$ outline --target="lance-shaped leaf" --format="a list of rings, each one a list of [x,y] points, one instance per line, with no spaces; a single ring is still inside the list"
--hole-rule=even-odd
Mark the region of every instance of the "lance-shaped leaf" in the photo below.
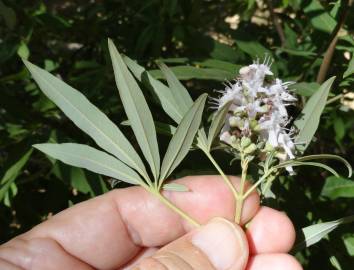
[[[354,57],[353,55],[348,65],[348,67],[346,71],[344,72],[343,77],[344,78],[348,77],[354,73]]]
[[[211,125],[209,129],[208,138],[208,147],[209,151],[216,136],[217,136],[225,122],[225,118],[230,106],[232,102],[233,101],[229,101],[220,109],[216,112],[213,118]]]
[[[137,79],[139,81],[149,88],[150,91],[156,96],[165,112],[177,123],[181,121],[183,117],[183,113],[176,102],[169,88],[164,84],[151,76],[149,72],[146,71],[144,67],[141,66],[127,56],[122,56],[124,61],[128,67]]]
[[[352,167],[349,162],[345,159],[337,155],[329,154],[318,154],[316,155],[310,155],[296,158],[297,161],[305,161],[312,160],[327,159],[336,160],[341,162],[347,167],[348,171],[348,177],[351,177],[352,175]]]
[[[129,142],[117,126],[102,112],[94,105],[81,93],[64,82],[46,71],[24,60],[25,64],[31,73],[33,77],[47,97],[53,101],[64,113],[68,117],[82,130],[90,136],[101,148],[110,153],[145,176],[147,175],[144,165],[137,153]]]
[[[343,198],[354,198],[354,181],[350,179],[335,177],[336,176],[332,176],[327,178],[322,190],[321,193],[322,196],[328,197],[332,199]]]
[[[188,109],[192,106],[193,102],[193,101],[188,92],[181,82],[179,81],[175,75],[164,63],[161,62],[157,64],[163,73],[168,83],[170,89],[177,105],[179,106],[181,111],[183,114],[188,111]]]
[[[159,178],[158,177],[160,166],[160,160],[155,127],[152,116],[145,99],[137,83],[132,75],[129,71],[113,42],[109,38],[108,45],[112,61],[116,82],[123,105],[130,122],[138,143],[144,155],[150,166],[155,179]]]
[[[290,160],[281,163],[273,167],[277,169],[286,167],[291,166],[312,166],[322,168],[328,171],[334,175],[338,177],[339,177],[339,174],[332,168],[324,164],[317,162],[305,162],[294,160]]]
[[[81,144],[70,143],[56,144],[44,143],[46,144],[37,144],[33,146],[48,155],[65,163],[77,167],[84,168],[93,172],[107,176],[132,184],[137,184],[142,183],[142,181],[138,174],[132,169],[121,161],[106,153],[89,146]]]
[[[187,192],[191,190],[186,186],[178,183],[168,183],[163,185],[163,190],[167,191],[182,192]]]
[[[193,142],[195,135],[199,129],[205,102],[208,95],[204,94],[197,99],[193,105],[186,114],[179,125],[169,144],[164,158],[162,164],[160,178],[160,183],[168,177],[171,173],[179,164],[187,154]]]
[[[21,173],[22,169],[30,158],[32,151],[32,149],[31,149],[25,153],[22,157],[7,170],[6,171],[0,182],[0,201],[2,201],[6,195],[19,174]]]
[[[313,225],[306,227],[302,229],[302,236],[297,242],[299,243],[295,246],[294,251],[302,250],[300,249],[307,247],[308,247],[318,242],[326,236],[340,225],[349,223],[354,222],[354,216],[349,216],[340,219],[328,222]]]
[[[301,113],[300,117],[294,123],[297,128],[299,132],[295,139],[299,151],[304,152],[308,146],[312,139],[318,127],[321,115],[326,103],[329,92],[335,78],[334,76],[323,83],[319,89],[313,94],[306,104],[304,108]]]

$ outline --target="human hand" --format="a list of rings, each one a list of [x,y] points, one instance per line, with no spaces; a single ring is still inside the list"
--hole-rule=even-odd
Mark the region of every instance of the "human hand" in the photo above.
[[[255,192],[245,201],[242,219],[243,224],[253,219],[245,233],[239,226],[226,220],[231,220],[234,212],[234,204],[232,195],[218,176],[194,176],[176,180],[190,188],[191,192],[164,192],[166,196],[178,206],[203,224],[214,217],[224,217],[212,219],[207,225],[194,229],[177,215],[140,187],[134,187],[116,190],[74,206],[60,213],[26,233],[15,238],[0,247],[0,270],[13,270],[34,269],[38,270],[65,269],[85,270],[90,269],[126,269],[155,270],[163,269],[242,270],[301,270],[299,263],[292,257],[286,254],[292,247],[295,237],[293,225],[287,216],[276,210],[259,206],[259,197]],[[237,188],[239,178],[232,178]]]

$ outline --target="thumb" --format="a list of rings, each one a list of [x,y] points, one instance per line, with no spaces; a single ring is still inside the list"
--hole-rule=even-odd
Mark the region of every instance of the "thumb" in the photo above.
[[[226,220],[221,218],[213,218],[210,222],[203,226],[194,230],[157,251],[152,257],[143,259],[136,269],[143,270],[168,270],[186,269],[191,270],[244,270],[247,263],[249,252],[247,239],[241,227]]]

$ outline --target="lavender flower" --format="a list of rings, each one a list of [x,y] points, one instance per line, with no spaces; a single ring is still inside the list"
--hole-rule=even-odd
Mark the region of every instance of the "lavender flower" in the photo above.
[[[218,99],[215,99],[218,110],[227,102],[232,101],[231,105],[221,132],[220,140],[232,146],[243,137],[249,138],[251,142],[259,145],[263,145],[262,151],[269,151],[276,150],[278,158],[282,160],[293,159],[295,150],[294,143],[291,137],[294,131],[287,128],[290,120],[286,107],[296,101],[296,98],[289,93],[288,88],[290,82],[283,82],[279,79],[274,77],[274,75],[270,69],[269,59],[266,59],[263,63],[255,62],[251,65],[242,67],[239,72],[239,78],[233,83],[229,83],[223,91],[220,91],[221,95]]]

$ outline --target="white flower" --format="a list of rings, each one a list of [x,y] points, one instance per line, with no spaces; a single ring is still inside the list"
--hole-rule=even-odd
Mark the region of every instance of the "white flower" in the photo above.
[[[220,139],[226,143],[230,144],[231,140],[231,134],[239,134],[240,137],[252,137],[254,141],[254,135],[257,135],[257,142],[262,142],[267,143],[277,150],[283,160],[295,158],[294,152],[295,148],[291,136],[286,127],[289,122],[289,118],[286,107],[296,101],[296,98],[289,93],[287,89],[291,82],[283,82],[279,79],[275,78],[270,68],[269,59],[266,59],[264,63],[255,62],[251,65],[241,68],[239,72],[239,79],[234,83],[229,83],[223,91],[220,91],[221,95],[217,101],[218,110],[227,102],[232,101],[229,114],[226,117],[224,126],[221,133]]]

